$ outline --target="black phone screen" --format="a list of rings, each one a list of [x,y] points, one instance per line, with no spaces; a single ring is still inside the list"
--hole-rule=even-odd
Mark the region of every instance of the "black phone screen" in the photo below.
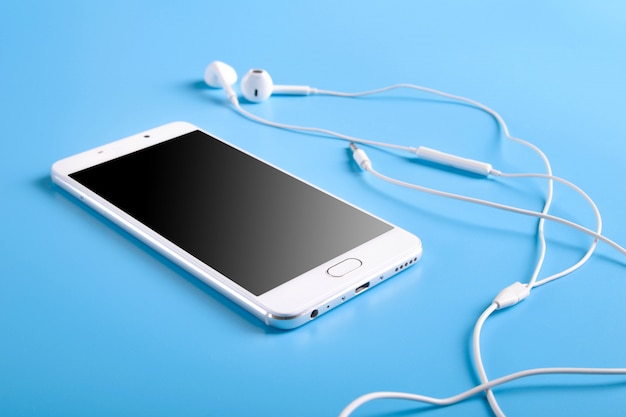
[[[260,295],[333,258],[390,230],[392,226],[314,188],[201,131],[194,131],[181,136],[71,174],[74,179],[128,214],[255,295]]]

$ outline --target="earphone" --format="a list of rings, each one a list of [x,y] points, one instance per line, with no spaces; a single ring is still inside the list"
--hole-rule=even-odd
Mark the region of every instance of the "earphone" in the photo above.
[[[248,119],[273,127],[290,130],[317,133],[349,141],[355,162],[362,169],[382,180],[404,187],[445,197],[539,218],[537,229],[540,245],[540,251],[535,269],[528,283],[515,282],[500,292],[476,321],[473,334],[474,365],[482,383],[467,392],[445,399],[439,399],[413,394],[383,392],[368,394],[359,398],[346,407],[340,415],[346,417],[366,402],[382,398],[394,398],[425,402],[438,405],[447,405],[456,403],[484,391],[495,415],[504,416],[492,390],[496,386],[515,379],[534,375],[556,373],[609,374],[626,374],[626,368],[599,369],[595,368],[547,368],[523,371],[490,381],[485,372],[480,351],[480,335],[483,324],[491,314],[497,310],[512,306],[527,298],[531,293],[532,289],[567,275],[584,265],[594,252],[598,241],[604,241],[626,257],[626,249],[602,234],[602,220],[599,210],[591,198],[581,189],[567,180],[554,176],[549,159],[538,147],[524,140],[511,136],[505,122],[497,112],[476,101],[436,90],[411,84],[397,84],[383,88],[356,93],[348,93],[316,89],[308,86],[275,86],[268,72],[259,69],[251,70],[242,78],[241,92],[248,101],[257,103],[266,100],[273,94],[288,94],[299,95],[320,94],[344,97],[358,97],[382,93],[399,88],[407,88],[441,96],[447,99],[463,102],[492,115],[499,125],[505,138],[532,149],[543,161],[547,173],[506,173],[496,169],[489,163],[469,159],[428,148],[392,144],[354,137],[322,128],[290,125],[264,119],[242,108],[232,87],[237,79],[235,69],[222,62],[216,61],[208,66],[205,72],[205,81],[213,87],[222,87],[235,110]],[[476,175],[509,178],[519,177],[542,178],[548,181],[548,190],[543,209],[539,212],[433,189],[389,177],[375,170],[371,161],[365,152],[356,143],[390,148],[410,152],[415,157]],[[543,226],[545,220],[557,222],[592,236],[594,240],[580,260],[564,270],[543,279],[538,278],[543,264],[546,248]],[[553,187],[555,182],[563,184],[579,193],[593,209],[596,219],[595,230],[548,213],[552,203]]]
[[[308,86],[286,85],[274,85],[273,81],[268,72],[262,69],[250,69],[244,76],[241,81],[241,91],[245,98],[252,102],[261,102],[266,100],[273,94],[300,95],[309,95],[314,91]]]

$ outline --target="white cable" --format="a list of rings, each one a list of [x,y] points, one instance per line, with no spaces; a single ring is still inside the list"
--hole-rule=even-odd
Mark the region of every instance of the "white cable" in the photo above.
[[[482,359],[480,347],[480,333],[484,323],[489,316],[498,308],[497,304],[492,303],[479,318],[475,324],[473,340],[473,346],[475,367],[482,384],[489,382]],[[485,392],[489,403],[492,410],[497,417],[506,417],[496,400],[492,389],[487,389]]]
[[[594,238],[604,242],[612,247],[622,254],[626,256],[626,249],[603,235],[578,224],[562,218],[541,212],[534,211],[480,199],[437,190],[391,178],[380,173],[370,167],[367,171],[379,178],[385,181],[408,188],[439,196],[476,204],[498,209],[524,215],[548,220],[565,225],[587,234]]]
[[[342,411],[339,417],[348,417],[357,409],[366,403],[376,400],[383,399],[395,399],[406,400],[430,404],[438,406],[447,406],[459,403],[484,391],[515,380],[532,376],[555,374],[607,375],[626,375],[626,368],[558,368],[538,368],[526,370],[510,374],[490,381],[490,382],[478,385],[471,389],[450,397],[440,398],[433,397],[417,394],[398,392],[375,392],[364,395],[354,400],[346,407]]]
[[[586,200],[593,210],[596,221],[596,231],[599,235],[602,230],[602,218],[598,208],[594,201],[579,187],[569,181],[559,177],[542,174],[528,173],[505,173],[494,170],[492,173],[497,176],[505,178],[541,178],[553,180],[561,183],[574,190]],[[537,287],[572,273],[586,263],[597,247],[598,239],[594,239],[594,240],[585,254],[577,263],[566,269],[558,273],[552,275],[539,281],[535,279],[531,280],[528,285],[533,288]]]
[[[238,113],[247,118],[258,123],[264,124],[268,126],[288,130],[316,133],[333,137],[348,141],[375,146],[384,147],[400,150],[402,150],[413,153],[416,151],[416,148],[400,145],[391,144],[383,142],[376,141],[358,138],[330,130],[321,128],[294,125],[270,121],[259,116],[253,114],[242,108],[238,102],[233,102],[233,106]]]
[[[473,335],[473,343],[474,361],[475,367],[480,379],[481,383],[484,384],[489,382],[482,359],[480,347],[480,334],[485,321],[498,307],[497,303],[492,303],[480,316],[475,325]],[[484,390],[492,410],[497,417],[505,417],[504,413],[497,402],[494,394],[491,388]]]

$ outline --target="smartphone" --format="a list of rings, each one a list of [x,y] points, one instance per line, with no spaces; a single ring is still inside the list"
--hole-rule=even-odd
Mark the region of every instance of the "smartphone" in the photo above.
[[[270,326],[290,330],[317,318],[417,262],[422,255],[422,244],[418,237],[370,214],[188,123],[176,121],[61,160],[53,164],[51,174],[53,182],[198,278]]]

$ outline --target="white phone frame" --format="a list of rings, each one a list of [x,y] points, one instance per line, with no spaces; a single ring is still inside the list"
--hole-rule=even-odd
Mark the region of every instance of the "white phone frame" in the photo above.
[[[70,177],[72,173],[177,137],[193,131],[202,129],[185,122],[175,122],[146,131],[125,138],[61,160],[53,164],[51,174],[53,182],[80,200],[192,274],[270,326],[282,329],[295,328],[317,317],[412,265],[422,256],[422,244],[418,237],[395,226],[389,231],[259,296],[253,294],[144,225],[140,222]],[[349,258],[360,260],[361,266],[340,277],[330,276],[327,270]],[[308,186],[319,188],[286,172],[279,168],[223,140],[229,145],[297,179]],[[353,207],[350,203],[320,190]],[[217,136],[204,132],[219,140]]]

